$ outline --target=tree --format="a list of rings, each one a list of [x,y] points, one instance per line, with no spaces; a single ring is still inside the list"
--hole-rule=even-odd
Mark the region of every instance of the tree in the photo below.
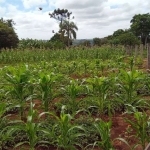
[[[99,38],[93,38],[93,44],[97,46],[101,46],[101,39]]]
[[[68,46],[70,46],[70,39],[72,42],[72,39],[76,39],[76,32],[78,29],[78,28],[74,22],[71,22],[64,20],[62,24],[60,24],[60,30],[63,32],[61,32],[63,35],[64,38],[66,34],[67,35],[68,41]]]
[[[74,34],[74,35],[72,36],[75,37],[76,37],[76,32],[75,34],[73,32],[70,34],[69,32],[71,32],[71,31],[62,28],[62,26],[63,26],[68,23],[68,25],[72,26],[71,25],[74,23],[69,21],[71,20],[69,19],[74,19],[74,16],[72,17],[71,18],[72,12],[70,12],[66,9],[58,9],[60,8],[56,9],[51,13],[49,13],[51,19],[52,18],[53,18],[60,22],[59,25],[60,29],[58,33],[58,36],[59,34],[61,39],[65,44],[66,40],[65,42],[66,39],[65,34],[67,34],[68,40],[67,39],[68,43],[68,47],[70,44],[71,40],[70,35],[72,34]],[[54,30],[53,33],[55,33]]]
[[[131,45],[129,46],[134,45],[135,45],[140,43],[139,39],[132,33],[131,32],[127,32],[125,33],[120,35],[118,38],[121,44],[126,46],[127,45]]]
[[[150,14],[148,13],[146,14],[138,14],[134,15],[131,21],[130,20],[131,24],[131,29],[132,31],[135,35],[140,37],[141,38],[141,42],[144,44],[148,43],[147,42],[148,37],[150,32]]]
[[[61,25],[62,24],[64,20],[69,20],[71,16],[72,12],[70,12],[66,9],[59,9],[59,7],[56,11],[56,9],[52,12],[54,13],[49,13],[51,19],[52,18],[53,18],[57,20],[58,22],[59,20]],[[75,16],[71,17],[74,18],[74,17]]]
[[[9,25],[7,26],[10,27],[14,29],[15,22],[11,19],[4,20],[2,17],[0,20],[0,22],[7,24],[5,25]]]
[[[52,42],[62,42],[66,47],[68,44],[68,40],[67,36],[64,36],[62,41],[62,39],[60,33],[55,33],[51,39],[49,40]],[[70,45],[72,45],[72,41],[70,39]]]
[[[6,20],[6,21],[1,18],[0,21],[0,49],[5,48],[5,49],[8,48],[13,48],[17,47],[17,45],[19,41],[18,37],[14,30],[13,25],[14,22],[11,20]]]
[[[119,29],[116,31],[114,31],[113,36],[114,37],[115,37],[119,36],[125,32],[123,29]]]
[[[120,42],[119,38],[112,38],[114,39],[110,39],[109,42],[110,44],[116,46],[120,44]]]

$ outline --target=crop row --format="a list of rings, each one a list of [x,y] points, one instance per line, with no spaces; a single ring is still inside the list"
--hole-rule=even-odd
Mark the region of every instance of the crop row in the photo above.
[[[55,146],[58,148],[69,149],[86,149],[90,148],[91,149],[97,146],[103,149],[113,149],[113,143],[116,139],[126,143],[128,142],[123,139],[119,138],[112,140],[110,137],[110,132],[112,124],[111,117],[116,113],[127,113],[134,114],[134,118],[138,121],[136,123],[132,120],[126,118],[126,122],[130,123],[136,132],[135,136],[138,140],[138,144],[142,145],[143,149],[145,148],[145,143],[149,141],[149,133],[150,129],[149,122],[149,118],[145,111],[149,109],[149,100],[143,98],[143,96],[149,95],[150,81],[149,75],[135,69],[133,59],[129,60],[129,65],[122,63],[123,57],[120,57],[120,61],[116,62],[117,66],[124,66],[124,70],[122,67],[117,67],[117,71],[109,71],[113,65],[107,61],[106,66],[98,60],[92,62],[88,60],[81,62],[81,67],[86,61],[87,69],[79,69],[79,65],[76,61],[68,63],[68,65],[75,69],[75,73],[80,72],[83,78],[74,79],[71,75],[74,71],[69,71],[66,75],[66,63],[51,62],[53,63],[42,62],[40,65],[20,65],[14,68],[9,66],[3,67],[0,74],[1,78],[1,82],[0,84],[1,88],[0,101],[1,101],[0,114],[1,121],[0,126],[0,130],[1,148],[16,147],[28,143],[31,149],[42,145],[46,147]],[[104,121],[100,118],[104,115],[109,115],[109,121]],[[98,73],[94,75],[90,70],[97,68]],[[40,106],[35,107],[36,103],[34,105],[35,100],[40,101]],[[106,76],[103,72],[102,66],[106,67],[107,72]],[[10,117],[13,113],[17,115],[13,121]],[[87,73],[92,76],[84,76]],[[110,68],[108,64],[112,65]],[[99,76],[99,70],[101,74]],[[94,119],[95,117],[100,119]]]

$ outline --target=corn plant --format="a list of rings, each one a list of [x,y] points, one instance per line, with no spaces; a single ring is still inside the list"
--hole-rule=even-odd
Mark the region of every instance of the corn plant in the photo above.
[[[44,107],[44,111],[47,112],[48,112],[49,104],[52,100],[54,95],[53,90],[54,90],[54,86],[56,81],[61,79],[62,76],[59,74],[55,75],[57,74],[52,73],[48,74],[47,72],[43,73],[40,73],[39,78],[40,76],[39,83],[38,81],[42,95],[42,100]]]
[[[71,109],[71,113],[73,114],[77,111],[78,107],[78,105],[80,101],[77,101],[77,98],[81,92],[82,90],[82,82],[81,84],[81,85],[80,85],[78,80],[70,80],[70,84],[68,85],[64,88],[63,89],[65,92],[67,96],[67,104],[70,109]]]
[[[37,111],[33,109],[34,105],[31,101],[30,106],[30,107],[27,118],[27,122],[26,123],[21,121],[15,121],[15,123],[12,127],[13,131],[14,134],[20,131],[21,132],[25,131],[24,132],[26,133],[27,139],[26,141],[22,141],[16,144],[15,147],[22,146],[24,144],[29,144],[30,148],[30,150],[34,150],[34,146],[35,148],[36,144],[41,143],[40,139],[41,137],[37,135],[38,132],[42,132],[41,123],[35,122],[34,122],[37,117]]]
[[[24,94],[27,86],[28,80],[29,82],[30,73],[28,67],[28,65],[24,65],[18,69],[12,68],[14,67],[10,67],[9,66],[8,71],[6,74],[5,79],[10,83],[13,88],[11,92],[16,98],[19,104],[20,110],[21,119],[24,120],[25,116],[24,111],[24,106],[25,102],[24,97],[25,95]]]
[[[106,77],[97,77],[93,78],[90,78],[85,81],[88,83],[87,87],[89,92],[93,92],[91,94],[94,96],[95,100],[95,105],[94,107],[97,107],[99,111],[100,114],[103,114],[109,105],[109,101],[107,97],[108,97],[108,93],[110,85],[110,80]],[[93,106],[93,105],[91,106],[92,108]]]
[[[84,68],[83,66],[84,70],[84,74],[87,74],[88,71],[87,71],[89,67],[89,63],[86,59],[83,63]]]
[[[146,106],[146,102],[143,100],[138,98],[137,95],[137,90],[142,86],[141,83],[143,76],[139,71],[133,69],[130,71],[120,70],[120,72],[118,78],[118,82],[119,82],[118,86],[120,90],[120,93],[117,93],[121,103],[123,104],[126,110],[130,109],[127,107],[130,105],[136,107],[144,107]]]
[[[5,113],[12,107],[7,107],[7,104],[3,102],[0,104],[0,150],[7,148],[6,145],[6,143],[10,142],[13,143],[13,135],[12,137],[13,130],[9,124],[9,122],[10,122],[7,118],[8,115],[5,115]]]
[[[139,141],[139,144],[141,144],[143,149],[144,150],[145,148],[145,144],[148,142],[150,142],[149,134],[150,132],[150,118],[145,112],[141,113],[143,112],[135,112],[134,114],[134,118],[135,120],[133,121],[126,118],[125,117],[125,121],[129,123],[130,125],[131,123],[131,127],[136,131],[135,136]]]
[[[98,122],[94,123],[95,129],[95,130],[98,134],[99,136],[100,134],[100,139],[101,137],[100,141],[98,141],[94,142],[93,147],[98,146],[98,147],[103,149],[104,150],[114,150],[113,143],[112,139],[111,141],[110,132],[112,124],[112,121],[106,122],[104,122],[101,118]]]
[[[58,150],[60,148],[67,150],[76,150],[76,146],[83,147],[78,143],[77,139],[84,135],[85,130],[84,129],[82,126],[74,125],[73,126],[72,121],[73,117],[69,114],[66,114],[65,111],[66,107],[67,106],[63,105],[61,110],[60,117],[51,112],[46,113],[56,118],[56,122],[51,131],[45,130],[44,134],[48,137],[52,138],[52,136],[55,136],[53,143],[57,143]],[[57,130],[57,133],[54,133],[54,131],[56,132]],[[45,114],[44,112],[43,114]]]

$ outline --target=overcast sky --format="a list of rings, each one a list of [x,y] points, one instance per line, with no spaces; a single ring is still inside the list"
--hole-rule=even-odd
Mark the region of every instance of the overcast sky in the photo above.
[[[150,9],[150,0],[0,0],[0,18],[2,17],[5,19],[12,19],[15,21],[16,25],[15,24],[16,31],[20,39],[22,38],[45,39],[50,39],[53,35],[52,30],[58,32],[58,22],[55,20],[49,17],[48,13],[53,11],[53,10],[58,8],[63,9],[63,8],[67,9],[72,12],[75,17],[74,22],[78,25],[77,39],[91,39],[95,37],[104,37],[112,34],[115,30],[120,29],[126,29],[130,27],[130,21],[135,14],[149,13]],[[39,11],[39,7],[43,7],[43,11]]]

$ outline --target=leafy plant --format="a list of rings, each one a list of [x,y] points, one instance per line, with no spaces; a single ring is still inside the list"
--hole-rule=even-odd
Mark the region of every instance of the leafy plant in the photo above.
[[[33,109],[34,105],[31,101],[30,106],[30,107],[27,118],[27,122],[26,123],[21,121],[15,121],[15,123],[12,127],[13,133],[22,132],[24,131],[26,133],[27,139],[26,141],[22,141],[16,144],[15,147],[21,146],[22,145],[26,143],[29,144],[30,148],[30,150],[34,150],[34,148],[36,145],[36,144],[41,142],[42,143],[42,141],[40,141],[40,139],[41,137],[37,135],[39,133],[37,132],[42,132],[42,128],[40,127],[41,123],[35,122],[34,122],[37,116],[37,111]]]
[[[98,108],[100,114],[103,114],[107,108],[109,104],[109,100],[107,99],[108,95],[108,93],[110,85],[110,80],[106,77],[93,77],[95,78],[90,78],[85,81],[88,83],[89,83],[87,87],[89,92],[93,92],[91,93],[92,95],[95,99],[95,105],[90,106],[90,107],[94,107],[93,106]]]
[[[57,143],[57,147],[60,148],[68,150],[76,150],[75,146],[83,147],[77,142],[77,139],[84,135],[84,131],[85,132],[83,127],[78,125],[73,125],[72,122],[73,117],[69,114],[66,114],[65,112],[66,106],[63,105],[61,111],[60,117],[56,116],[54,113],[50,112],[46,113],[56,118],[56,123],[54,125],[52,130],[51,131],[45,130],[45,132],[44,133],[51,138],[53,137],[51,136],[55,136],[53,143]],[[45,114],[44,112],[43,114]],[[55,134],[54,132],[55,130]],[[57,134],[56,132],[57,130]]]
[[[141,83],[143,77],[142,73],[136,70],[132,69],[131,71],[120,70],[120,72],[118,78],[119,83],[118,86],[120,90],[120,93],[117,93],[118,96],[120,100],[120,104],[121,103],[124,105],[125,109],[130,111],[128,106],[141,107],[139,108],[144,107],[146,107],[146,101],[141,99],[138,99],[137,94],[137,92],[136,91],[142,86]]]
[[[95,129],[96,127],[96,130],[100,136],[101,140],[100,138],[100,141],[98,141],[94,142],[94,143],[93,147],[98,146],[98,147],[103,149],[106,150],[114,150],[114,149],[111,138],[110,137],[110,131],[112,123],[112,121],[106,122],[105,122],[101,119],[95,123],[94,122]]]
[[[21,119],[24,120],[25,116],[24,111],[24,103],[25,105],[24,94],[27,86],[28,80],[29,82],[30,73],[28,67],[28,65],[24,65],[18,69],[12,68],[14,67],[10,67],[9,66],[8,71],[6,74],[5,79],[10,83],[13,88],[11,92],[14,96],[15,94],[16,99],[17,99],[19,104],[20,110]]]
[[[72,114],[76,113],[76,112],[78,109],[78,104],[81,102],[77,101],[77,98],[81,92],[83,87],[82,88],[82,83],[80,84],[78,80],[70,80],[70,84],[66,86],[66,88],[64,89],[67,96],[67,100],[68,110],[70,107],[70,111]]]
[[[40,76],[39,83],[42,95],[42,99],[44,107],[45,112],[48,112],[49,104],[52,100],[53,98],[53,93],[54,95],[53,91],[54,85],[57,80],[61,79],[61,75],[59,74],[55,75],[57,74],[52,73],[48,74],[46,72],[44,73],[40,73],[39,78]]]
[[[149,134],[150,130],[150,118],[145,112],[141,113],[143,112],[135,112],[134,115],[134,119],[136,120],[130,120],[126,118],[125,117],[125,121],[129,123],[130,125],[131,123],[131,127],[136,131],[135,136],[137,139],[138,137],[139,143],[140,145],[141,143],[143,150],[145,149],[145,146],[146,142],[150,142]]]

